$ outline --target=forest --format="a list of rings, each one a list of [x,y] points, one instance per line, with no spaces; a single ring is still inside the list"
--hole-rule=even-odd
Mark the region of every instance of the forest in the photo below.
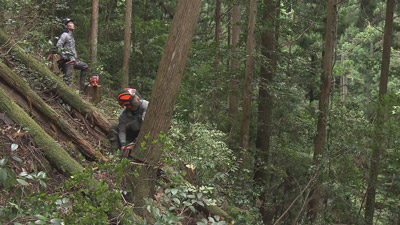
[[[400,77],[400,2],[392,0],[171,0],[0,0],[0,224],[8,225],[31,224],[148,224],[212,225],[263,224],[269,225],[348,224],[373,225],[400,224]],[[112,125],[117,123],[121,109],[116,96],[124,88],[135,88],[149,104],[135,147],[127,158],[111,146],[109,132]],[[89,65],[88,80],[91,74],[99,74],[99,85],[95,90],[99,97],[79,90],[79,71],[75,70],[72,85],[66,84],[56,61],[57,52],[56,45],[64,28],[62,22],[66,18],[72,19],[75,25],[73,33],[79,60]]]

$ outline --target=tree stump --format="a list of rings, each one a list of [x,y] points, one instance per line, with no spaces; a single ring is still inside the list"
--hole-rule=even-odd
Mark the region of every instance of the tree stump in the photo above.
[[[88,85],[85,89],[84,91],[86,96],[88,96],[91,103],[95,103],[95,104],[101,101],[101,85],[96,86]]]

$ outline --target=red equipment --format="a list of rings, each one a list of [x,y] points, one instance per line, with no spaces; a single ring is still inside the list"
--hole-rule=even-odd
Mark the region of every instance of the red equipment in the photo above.
[[[92,74],[91,78],[90,76],[89,84],[94,87],[97,87],[98,85],[99,79],[99,75],[97,74]]]
[[[131,154],[132,150],[135,146],[135,142],[132,142],[126,145],[126,146],[122,148],[122,153],[123,157],[127,157]]]

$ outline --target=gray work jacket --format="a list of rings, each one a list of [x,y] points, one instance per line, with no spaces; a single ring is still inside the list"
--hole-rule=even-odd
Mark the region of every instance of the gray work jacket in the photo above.
[[[119,116],[118,133],[119,139],[122,146],[126,145],[126,132],[128,129],[133,132],[139,133],[142,123],[144,120],[148,105],[149,102],[145,100],[140,100],[141,104],[138,110],[134,112],[126,108],[124,108],[121,112]]]
[[[73,60],[71,61],[76,61],[77,57],[77,54],[75,46],[75,41],[72,33],[68,32],[63,32],[65,33],[62,33],[58,41],[57,42],[56,47],[59,49],[60,53],[62,59],[68,61]]]

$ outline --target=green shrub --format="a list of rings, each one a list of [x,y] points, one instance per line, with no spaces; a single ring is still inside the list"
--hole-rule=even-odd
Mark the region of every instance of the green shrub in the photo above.
[[[194,166],[198,180],[197,181],[199,185],[212,183],[224,180],[230,171],[236,171],[237,167],[236,159],[232,150],[228,148],[224,141],[225,135],[224,133],[215,129],[211,126],[206,124],[196,123],[185,124],[180,122],[175,122],[168,136],[172,150],[168,151],[167,155],[171,160],[175,160],[177,162],[183,162],[187,165],[189,164]]]

